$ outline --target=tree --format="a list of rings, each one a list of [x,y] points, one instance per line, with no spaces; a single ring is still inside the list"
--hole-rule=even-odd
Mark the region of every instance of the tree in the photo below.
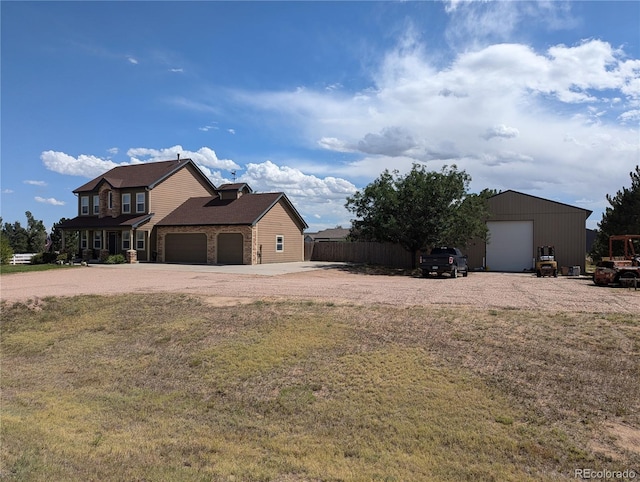
[[[56,223],[54,223],[51,235],[52,244],[51,249],[53,251],[62,252],[62,230],[58,228],[60,224],[69,219],[63,217]],[[65,234],[65,251],[69,253],[75,253],[79,249],[78,244],[78,231],[67,231]]]
[[[0,233],[0,264],[4,264],[8,263],[13,256],[14,252],[10,245],[8,237],[4,233]]]
[[[636,166],[634,171],[630,172],[631,182],[631,188],[622,187],[622,190],[617,192],[615,196],[606,195],[606,199],[610,205],[603,214],[602,219],[598,225],[599,229],[590,254],[595,261],[599,261],[602,257],[609,256],[609,238],[611,235],[630,234],[640,234],[640,166]],[[615,256],[622,255],[622,251],[618,252],[613,252]]]
[[[27,211],[25,214],[27,219],[27,228],[25,228],[17,221],[12,224],[6,222],[2,229],[2,233],[8,238],[9,244],[15,253],[33,253],[42,252],[45,246],[47,234],[43,222],[34,218],[31,212]]]
[[[412,261],[415,265],[417,251],[438,245],[458,246],[463,247],[474,237],[485,238],[487,233],[486,220],[488,216],[488,199],[494,192],[486,190],[479,194],[471,194],[467,192],[471,177],[464,171],[459,171],[455,165],[450,167],[444,166],[440,172],[429,172],[423,165],[413,164],[411,171],[406,176],[400,176],[397,170],[390,173],[387,169],[373,182],[347,199],[345,207],[355,215],[356,219],[352,220],[351,239],[398,243],[413,254]]]
[[[43,252],[46,244],[47,232],[45,227],[43,221],[35,219],[30,211],[25,212],[27,220],[28,252],[36,253]]]

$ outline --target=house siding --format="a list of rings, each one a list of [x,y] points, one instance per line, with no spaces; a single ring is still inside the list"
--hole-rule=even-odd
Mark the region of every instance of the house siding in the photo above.
[[[211,196],[216,193],[202,181],[191,164],[187,164],[185,168],[179,170],[156,186],[148,192],[147,201],[147,209],[149,213],[155,213],[150,222],[140,228],[150,231],[149,242],[151,252],[161,252],[158,240],[158,235],[156,224],[160,221],[177,207],[191,197],[207,196]]]
[[[261,254],[259,262],[264,263],[293,262],[304,261],[304,240],[302,230],[293,220],[293,215],[280,200],[265,216],[263,216],[257,224],[257,252]],[[284,236],[284,252],[276,252],[276,238],[279,234]]]
[[[579,208],[511,191],[507,191],[489,199],[490,221],[533,221],[533,249],[531,255],[532,259],[536,257],[537,246],[552,245],[556,247],[556,258],[559,266],[580,266],[583,273],[585,268],[586,244],[586,228],[585,223],[589,212]],[[469,245],[467,249],[470,267],[477,268],[482,267],[482,261],[486,253],[486,246],[484,242],[479,240],[474,240]]]

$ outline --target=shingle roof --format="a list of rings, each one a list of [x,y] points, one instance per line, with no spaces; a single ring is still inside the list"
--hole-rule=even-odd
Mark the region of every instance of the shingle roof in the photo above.
[[[62,229],[104,229],[122,227],[129,227],[136,228],[146,223],[152,218],[153,214],[135,215],[121,215],[117,217],[105,217],[99,218],[95,216],[78,216],[72,219],[66,220],[56,226]]]
[[[252,225],[256,223],[278,202],[282,200],[291,210],[295,215],[302,228],[306,228],[306,223],[298,213],[283,193],[262,193],[260,194],[245,194],[237,199],[223,200],[217,198],[205,197],[190,198],[159,222],[157,226],[234,225]]]
[[[245,188],[249,191],[247,192],[252,192],[252,190],[248,184],[244,183],[229,183],[225,184],[222,184],[222,185],[218,187],[218,191],[234,191],[241,190]]]
[[[72,191],[76,193],[95,191],[99,184],[104,181],[109,183],[113,187],[118,189],[147,187],[152,188],[159,182],[165,179],[179,169],[189,164],[197,168],[191,159],[176,160],[136,164],[116,167]],[[212,183],[210,187],[215,188]],[[204,175],[202,176],[210,182]]]

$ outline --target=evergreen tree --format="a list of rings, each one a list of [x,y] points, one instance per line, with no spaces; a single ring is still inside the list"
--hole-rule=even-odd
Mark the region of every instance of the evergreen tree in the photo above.
[[[634,171],[630,172],[631,182],[631,188],[624,187],[613,196],[606,194],[606,199],[610,205],[603,214],[592,250],[590,254],[595,261],[599,261],[603,257],[609,256],[609,238],[611,235],[634,234],[640,234],[640,166],[636,166]],[[614,256],[618,256],[622,255],[622,247],[615,246]]]

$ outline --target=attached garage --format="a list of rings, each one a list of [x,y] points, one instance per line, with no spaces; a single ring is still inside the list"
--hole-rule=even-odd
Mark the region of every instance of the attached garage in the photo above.
[[[486,223],[489,230],[489,241],[486,246],[486,265],[491,271],[521,272],[530,269],[532,265],[533,239],[533,221],[491,221]]]
[[[218,263],[223,264],[234,264],[236,265],[243,264],[243,235],[240,233],[220,233],[218,236],[218,253],[217,255]]]
[[[165,262],[197,264],[207,264],[207,236],[203,233],[170,233],[165,235]]]

